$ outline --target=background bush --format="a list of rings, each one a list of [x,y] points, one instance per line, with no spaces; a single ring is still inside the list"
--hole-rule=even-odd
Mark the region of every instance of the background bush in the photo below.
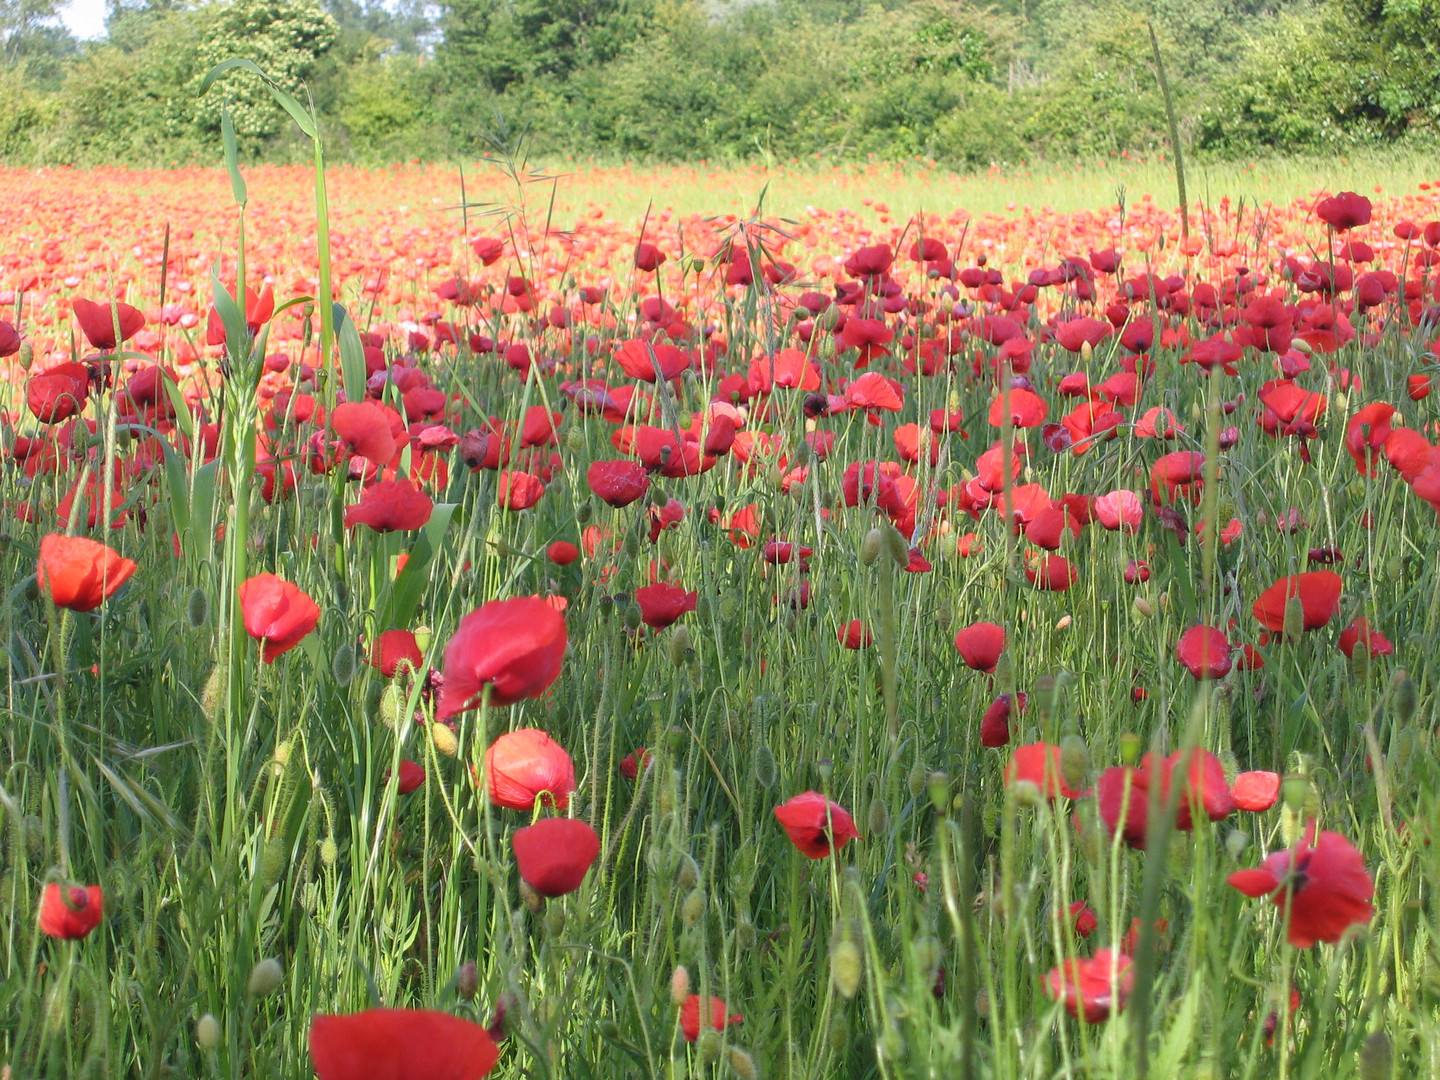
[[[497,120],[529,130],[541,152],[639,160],[922,156],[960,168],[1047,157],[1152,152],[1169,144],[1148,27],[1156,27],[1186,140],[1201,152],[1219,154],[1433,141],[1440,126],[1440,0],[1013,0],[988,6],[951,0],[453,0],[434,9],[414,0],[383,6],[340,0],[224,0],[192,6],[161,0],[113,7],[107,40],[78,44],[57,28],[50,0],[28,0],[0,16],[0,155],[13,162],[184,161],[211,156],[221,99],[228,94],[247,151],[281,161],[297,151],[286,124],[249,75],[234,73],[202,100],[195,93],[206,70],[230,54],[252,57],[284,86],[310,93],[329,124],[336,154],[364,162],[475,153]]]

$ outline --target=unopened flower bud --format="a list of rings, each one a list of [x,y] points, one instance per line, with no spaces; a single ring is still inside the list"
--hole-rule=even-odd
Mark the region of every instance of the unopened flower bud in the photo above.
[[[890,821],[887,807],[883,799],[877,797],[872,799],[869,808],[868,818],[869,836],[883,836],[888,834]]]
[[[278,990],[283,981],[284,972],[280,961],[275,958],[267,958],[259,962],[252,968],[247,985],[249,995],[256,998],[264,998]]]
[[[937,771],[930,774],[927,781],[927,790],[933,807],[937,814],[943,815],[948,812],[950,800],[949,793],[949,777],[945,772]]]
[[[778,767],[772,750],[767,744],[761,743],[754,751],[752,759],[752,774],[757,784],[767,790],[773,788],[778,781]]]
[[[881,529],[881,533],[887,553],[896,567],[900,569],[906,569],[909,565],[909,547],[904,537],[898,530],[892,526]]]
[[[1359,1068],[1360,1080],[1392,1080],[1394,1065],[1392,1044],[1387,1034],[1381,1030],[1367,1035],[1359,1054]]]
[[[681,906],[681,920],[684,927],[688,929],[697,924],[704,915],[708,904],[706,893],[702,888],[695,888],[687,894]]]
[[[1132,766],[1139,761],[1143,747],[1143,741],[1137,733],[1127,732],[1120,736],[1119,744],[1121,760],[1123,764]]]
[[[856,944],[847,938],[836,943],[831,954],[831,971],[832,979],[837,990],[846,1000],[853,999],[859,988],[863,972],[862,954]]]
[[[196,1022],[195,1033],[196,1042],[201,1049],[207,1051],[215,1049],[219,1044],[221,1033],[219,1022],[212,1014],[206,1013]]]
[[[860,562],[866,566],[872,566],[878,559],[884,548],[884,536],[879,528],[873,528],[866,533],[863,540],[860,553]]]
[[[687,969],[682,965],[677,965],[673,971],[670,981],[670,989],[672,1001],[677,1005],[681,1005],[689,995],[691,986],[690,980]]]
[[[191,590],[186,602],[186,616],[189,627],[193,630],[200,630],[208,624],[210,612],[208,595],[204,590],[197,587]]]
[[[1285,603],[1282,628],[1284,640],[1288,643],[1298,642],[1304,634],[1305,622],[1303,604],[1299,596],[1295,595],[1288,598]]]
[[[691,637],[688,628],[683,625],[675,625],[669,633],[668,648],[669,660],[673,666],[678,667],[683,666],[693,655],[691,647]]]
[[[1091,756],[1084,738],[1075,734],[1064,736],[1060,744],[1060,773],[1065,785],[1075,791],[1081,791],[1087,786],[1091,768]]]
[[[751,1056],[739,1047],[730,1047],[726,1052],[726,1060],[729,1067],[739,1080],[758,1080],[758,1071]]]
[[[1232,829],[1227,834],[1225,840],[1225,846],[1227,853],[1231,859],[1238,862],[1248,847],[1249,843],[1249,835],[1242,829]]]
[[[356,656],[355,649],[347,643],[339,646],[332,655],[331,664],[332,677],[337,685],[344,688],[352,681],[356,672]]]
[[[442,756],[454,758],[458,752],[458,739],[455,733],[448,725],[438,721],[433,723],[430,728],[431,738],[437,752]]]
[[[1415,716],[1419,704],[1418,687],[1405,671],[1396,671],[1391,691],[1391,711],[1398,726],[1408,725]]]
[[[457,973],[456,982],[457,992],[461,998],[467,1001],[473,1000],[478,992],[479,984],[479,977],[478,966],[474,960],[466,960],[461,965]]]

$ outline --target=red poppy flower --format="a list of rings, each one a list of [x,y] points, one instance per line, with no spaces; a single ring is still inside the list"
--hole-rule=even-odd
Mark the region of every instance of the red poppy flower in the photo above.
[[[1321,200],[1316,207],[1316,214],[1324,222],[1337,231],[1343,232],[1355,227],[1369,223],[1372,215],[1372,204],[1368,198],[1355,192],[1344,192]]]
[[[378,466],[387,465],[394,456],[396,447],[389,410],[373,402],[346,402],[336,406],[330,415],[330,422],[337,436],[352,453],[365,458]]]
[[[346,1015],[316,1015],[309,1029],[309,1049],[317,1080],[479,1080],[491,1071],[498,1057],[498,1048],[485,1027],[456,1016],[436,1011],[376,1008]]]
[[[844,808],[814,791],[807,791],[790,799],[773,811],[791,841],[802,854],[812,859],[822,858],[854,839],[860,839],[852,817]]]
[[[991,702],[982,718],[980,733],[982,747],[995,748],[1008,745],[1010,738],[1009,721],[1014,707],[1018,704],[1018,710],[1023,712],[1027,704],[1027,695],[1022,692],[1012,698],[1011,694],[1005,693],[998,696]]]
[[[528,812],[532,811],[537,799],[543,799],[543,804],[564,811],[576,784],[574,765],[568,753],[544,732],[537,729],[521,729],[501,735],[486,751],[485,762],[489,797],[495,805]]]
[[[1197,810],[1213,821],[1223,820],[1235,811],[1236,805],[1229,788],[1223,766],[1215,755],[1199,747],[1185,751],[1177,751],[1165,759],[1162,765],[1163,797],[1168,799],[1176,768],[1184,762],[1188,762],[1182,774],[1185,786],[1178,796],[1176,828],[1182,831],[1191,831],[1193,827],[1192,815]]]
[[[110,303],[98,303],[82,298],[72,300],[72,309],[84,335],[94,348],[102,350],[114,349],[117,345],[135,335],[146,324],[144,313],[130,305],[115,300],[113,311]],[[119,325],[119,335],[117,341],[116,328],[117,321]]]
[[[1098,1023],[1123,1010],[1133,989],[1134,977],[1131,958],[1120,952],[1102,949],[1091,959],[1074,959],[1048,973],[1043,980],[1046,994],[1054,1000],[1063,1001],[1068,1013],[1077,1019],[1082,1013],[1087,1023]]]
[[[346,527],[363,524],[380,533],[419,529],[429,521],[433,508],[433,501],[409,479],[379,481],[365,490],[359,502],[346,508],[344,519]]]
[[[1383,634],[1370,628],[1366,616],[1357,616],[1347,628],[1340,633],[1337,646],[1348,657],[1353,657],[1355,648],[1363,642],[1372,658],[1384,655],[1392,655],[1395,651],[1394,646]]]
[[[1223,678],[1231,669],[1230,645],[1223,632],[1212,627],[1202,625],[1192,627],[1183,633],[1177,643],[1176,656],[1196,680],[1211,680]]]
[[[666,255],[655,244],[643,241],[636,244],[634,256],[634,262],[637,269],[646,272],[653,272],[666,261]]]
[[[1205,455],[1198,451],[1177,451],[1162,456],[1151,469],[1151,490],[1155,504],[1167,504],[1175,501],[1178,495],[1186,494],[1197,495],[1205,465]]]
[[[51,534],[42,538],[37,561],[37,582],[57,606],[80,612],[93,611],[118,590],[135,572],[138,565],[105,545],[86,538]]]
[[[1238,775],[1231,789],[1231,795],[1238,809],[1249,812],[1262,812],[1271,808],[1278,801],[1281,779],[1278,774],[1270,771],[1260,770],[1242,773]]]
[[[272,574],[265,573],[250,578],[241,584],[238,591],[244,625],[248,634],[262,643],[262,658],[265,663],[273,663],[276,658],[292,649],[317,626],[321,610],[310,597],[296,586]]]
[[[529,509],[536,505],[545,492],[544,482],[538,477],[522,471],[502,470],[499,476],[497,491],[497,502],[500,507],[512,511],[519,511]]]
[[[1005,771],[1006,785],[1023,781],[1035,784],[1045,797],[1052,800],[1061,796],[1072,799],[1081,797],[1081,793],[1066,784],[1061,774],[1061,751],[1058,745],[1039,742],[1017,747],[1012,753],[1010,762]]]
[[[1268,895],[1285,916],[1288,899],[1289,943],[1299,948],[1309,948],[1319,941],[1336,943],[1350,926],[1368,923],[1375,912],[1370,901],[1375,891],[1372,877],[1366,872],[1361,854],[1340,834],[1328,831],[1317,833],[1313,821],[1300,841],[1293,848],[1271,854],[1259,868],[1234,872],[1226,879],[1234,887],[1252,899]]]
[[[1304,613],[1304,629],[1307,631],[1324,627],[1337,612],[1343,583],[1339,575],[1331,571],[1309,571],[1280,579],[1265,590],[1253,604],[1252,613],[1271,632],[1283,632],[1286,602],[1292,597],[1299,597]]]
[[[637,339],[632,339],[623,343],[615,352],[615,358],[627,375],[640,381],[654,383],[658,379],[667,382],[676,378],[692,366],[692,358],[689,353],[673,345],[662,343],[652,343]]]
[[[993,623],[982,622],[969,625],[957,632],[954,641],[955,647],[966,664],[973,670],[993,674],[1006,645],[1006,636],[1003,627]]]
[[[19,352],[22,341],[19,331],[9,322],[0,319],[0,359],[14,355]]]
[[[546,897],[558,897],[577,890],[600,852],[600,840],[594,829],[584,821],[567,818],[544,818],[530,826],[519,829],[512,835],[512,844],[520,877],[537,892]]]
[[[1149,790],[1151,780],[1147,754],[1146,767],[1114,766],[1104,770],[1097,781],[1096,792],[1100,817],[1112,835],[1119,830],[1128,845],[1140,849],[1145,847],[1147,835]]]
[[[903,389],[895,382],[876,372],[870,372],[853,381],[846,389],[846,399],[857,408],[885,411],[900,411],[903,406]]]
[[[1010,422],[1017,428],[1031,428],[1041,426],[1048,414],[1048,405],[1039,395],[1030,390],[1019,388],[1011,388],[1009,395]],[[988,415],[988,420],[991,426],[1002,427],[1004,420],[1005,397],[998,394],[992,401]]]
[[[680,1018],[682,1033],[686,1041],[693,1042],[699,1038],[701,1027],[701,1000],[698,995],[690,994],[683,1001],[680,1011]],[[722,1031],[730,1024],[742,1022],[743,1018],[739,1015],[729,1016],[728,1005],[719,997],[710,997],[709,1002],[709,1014],[707,1026],[715,1031]]]
[[[577,546],[567,541],[555,541],[547,547],[547,557],[558,566],[568,566],[579,558],[580,552]]]
[[[1025,573],[1030,582],[1040,589],[1050,591],[1066,591],[1073,586],[1078,578],[1078,574],[1073,565],[1062,556],[1051,554],[1035,558],[1027,558],[1025,565]]]
[[[1346,423],[1345,442],[1347,451],[1355,462],[1360,475],[1369,475],[1374,468],[1391,432],[1391,419],[1397,410],[1386,402],[1375,402],[1363,407]]]
[[[39,929],[50,937],[71,940],[82,939],[98,926],[103,916],[103,894],[100,886],[62,886],[53,882],[46,885],[42,894],[39,916]]]
[[[443,669],[444,681],[436,716],[443,720],[479,705],[483,688],[490,686],[490,705],[503,706],[542,694],[559,675],[567,642],[565,619],[545,598],[535,596],[488,602],[462,619],[446,646]]]
[[[650,756],[647,748],[641,747],[621,759],[620,766],[620,773],[628,780],[636,780],[642,770],[648,767],[650,762]]]
[[[1099,926],[1097,914],[1083,901],[1075,901],[1070,905],[1069,910],[1075,932],[1081,939],[1087,939]]]
[[[26,380],[26,403],[31,412],[41,423],[52,424],[62,422],[80,413],[88,400],[89,374],[85,364],[66,362],[32,375]]]
[[[658,583],[636,589],[634,596],[641,612],[641,618],[645,624],[657,629],[671,625],[686,613],[696,610],[698,599],[698,591],[687,591],[683,587],[662,583]]]
[[[412,793],[423,785],[426,778],[426,774],[424,768],[414,761],[403,758],[399,765],[398,788],[400,794],[405,795]]]
[[[873,642],[873,636],[870,630],[861,619],[854,619],[841,624],[837,630],[837,640],[845,649],[856,650],[869,647]]]
[[[596,460],[588,467],[586,475],[587,483],[594,494],[609,505],[616,508],[627,506],[644,496],[649,489],[650,481],[644,466],[634,460]]]
[[[394,678],[404,665],[412,672],[418,672],[423,662],[423,656],[414,633],[404,629],[390,629],[378,635],[372,645],[368,657],[368,662],[387,678]]]
[[[1097,497],[1093,504],[1093,516],[1107,531],[1121,531],[1132,534],[1138,531],[1143,515],[1143,509],[1139,495],[1131,490],[1119,489]]]

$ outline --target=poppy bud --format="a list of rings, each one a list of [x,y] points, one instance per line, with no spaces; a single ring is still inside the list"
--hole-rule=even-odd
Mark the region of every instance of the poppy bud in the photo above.
[[[192,630],[200,630],[209,623],[209,605],[208,596],[203,589],[195,588],[189,594],[186,605],[186,614],[187,622]]]
[[[1415,683],[1404,670],[1396,671],[1391,690],[1391,710],[1397,725],[1407,726],[1414,717],[1418,707],[1418,689]]]
[[[1356,681],[1367,681],[1371,670],[1371,653],[1369,648],[1361,647],[1352,651],[1349,662],[1351,673]]]
[[[594,513],[594,507],[592,502],[587,498],[576,505],[574,511],[574,518],[577,524],[583,527],[593,519]]]
[[[778,781],[778,767],[772,749],[766,744],[762,743],[755,750],[752,763],[752,771],[754,779],[759,786],[767,790],[773,788]]]
[[[200,695],[202,712],[206,720],[212,724],[216,723],[222,703],[225,680],[225,669],[218,663],[213,666]]]
[[[1286,601],[1284,607],[1282,630],[1284,640],[1288,643],[1293,643],[1299,641],[1303,635],[1305,627],[1305,613],[1303,603],[1299,595],[1292,595]]]
[[[915,966],[927,983],[933,983],[942,961],[942,949],[938,939],[930,935],[925,935],[915,939],[912,945],[912,954]]]
[[[868,828],[871,835],[884,835],[888,833],[889,821],[888,807],[882,799],[875,797],[870,803],[868,815]]]
[[[249,995],[256,998],[266,997],[278,990],[283,981],[284,971],[280,961],[275,958],[267,958],[259,962],[252,968],[247,985]]]
[[[577,426],[572,426],[566,435],[566,443],[567,447],[572,453],[581,454],[586,448],[586,440],[583,430]]]
[[[641,524],[637,521],[626,533],[622,543],[622,551],[629,558],[637,558],[641,550]]]
[[[397,724],[402,704],[402,696],[398,685],[392,682],[386,685],[381,694],[379,702],[379,716],[382,723],[393,730]]]
[[[694,888],[687,894],[681,906],[681,918],[683,926],[688,929],[693,927],[704,915],[707,905],[707,896],[702,888]]]
[[[741,1080],[757,1080],[758,1072],[753,1060],[748,1053],[737,1047],[730,1047],[726,1053],[726,1061],[731,1071]]]
[[[1389,1038],[1384,1031],[1376,1031],[1367,1036],[1359,1054],[1359,1072],[1361,1080],[1390,1080],[1393,1074],[1393,1049]]]
[[[474,960],[466,960],[461,964],[456,977],[456,989],[460,997],[468,1001],[473,1000],[478,991],[479,981],[478,966]]]
[[[22,369],[28,371],[33,364],[34,352],[32,343],[27,340],[22,342],[16,355],[17,362]]]
[[[836,1009],[832,1014],[826,1033],[827,1042],[832,1053],[843,1056],[848,1051],[848,1025],[844,1011]]]
[[[682,666],[693,657],[690,634],[686,626],[680,625],[672,629],[669,636],[668,651],[671,664],[676,667]]]
[[[853,999],[858,991],[863,972],[863,966],[861,952],[854,942],[846,938],[836,943],[831,952],[831,976],[837,991],[847,1000]]]
[[[1120,755],[1122,764],[1132,766],[1139,760],[1143,745],[1141,737],[1137,733],[1125,732],[1120,735]]]
[[[833,775],[834,764],[832,759],[826,758],[822,758],[817,763],[817,770],[820,776],[822,783],[828,785]]]
[[[949,808],[949,776],[940,770],[929,774],[926,784],[931,803],[937,814],[943,815],[947,813]]]
[[[888,527],[881,530],[886,549],[893,563],[900,569],[906,569],[909,564],[909,548],[902,534],[893,527]]]
[[[1082,362],[1088,365],[1093,356],[1093,348],[1088,340],[1082,340],[1080,350],[1080,357]]]
[[[218,1021],[212,1014],[206,1013],[196,1022],[195,1033],[196,1042],[201,1049],[207,1051],[215,1049],[219,1044],[221,1033]]]
[[[1239,861],[1248,847],[1249,843],[1249,835],[1242,829],[1231,829],[1225,837],[1225,846],[1227,853],[1232,860]]]
[[[1396,773],[1403,772],[1408,766],[1417,742],[1417,732],[1412,728],[1402,728],[1395,731],[1392,738],[1388,762],[1390,770]]]
[[[712,1029],[708,1029],[700,1033],[697,1042],[697,1049],[699,1057],[703,1062],[712,1063],[718,1060],[723,1044],[720,1034]]]
[[[345,687],[352,681],[356,670],[356,656],[354,648],[348,644],[342,644],[333,654],[331,664],[332,677],[338,686]]]
[[[288,861],[288,854],[284,839],[280,837],[269,838],[263,847],[259,870],[262,883],[267,887],[276,884],[284,871]]]
[[[682,1005],[690,993],[691,985],[687,969],[682,965],[677,965],[673,971],[670,981],[670,989],[672,1000],[676,1005]]]
[[[743,951],[753,950],[757,943],[757,936],[755,927],[751,920],[742,916],[737,920],[735,932],[736,945]]]
[[[558,938],[563,934],[566,923],[566,917],[564,908],[558,904],[549,907],[544,916],[544,926],[546,934],[552,938]],[[544,903],[543,898],[540,903]]]
[[[333,867],[338,857],[338,846],[333,836],[326,836],[322,841],[319,848],[319,856],[321,863],[327,867]]]
[[[626,605],[622,618],[622,622],[626,629],[633,631],[638,631],[643,621],[642,612],[638,604],[631,603]]]
[[[1148,618],[1153,615],[1153,607],[1147,599],[1141,596],[1135,596],[1133,603],[1133,607],[1136,613],[1144,617]]]
[[[433,744],[440,755],[453,758],[458,754],[458,738],[448,725],[437,721],[431,724],[430,732]]]
[[[1064,737],[1060,744],[1060,765],[1061,777],[1067,787],[1074,791],[1083,791],[1087,784],[1091,769],[1091,757],[1085,740],[1080,735],[1072,734]]]
[[[619,1026],[612,1020],[607,1018],[601,1021],[597,1026],[599,1032],[603,1038],[610,1042],[618,1044],[623,1041]]]
[[[879,528],[872,528],[866,534],[862,542],[860,557],[861,563],[867,567],[873,565],[879,557],[884,547],[884,536]]]

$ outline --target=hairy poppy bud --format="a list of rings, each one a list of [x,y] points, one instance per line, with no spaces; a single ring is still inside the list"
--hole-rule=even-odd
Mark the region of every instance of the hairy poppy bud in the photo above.
[[[32,343],[27,340],[22,342],[16,355],[17,362],[22,369],[28,371],[33,364],[34,352]]]
[[[741,1080],[758,1080],[758,1071],[751,1056],[739,1047],[730,1047],[726,1052],[726,1061],[731,1071]]]
[[[1087,785],[1091,768],[1091,757],[1085,740],[1080,735],[1072,734],[1064,737],[1060,744],[1060,766],[1061,776],[1066,786],[1075,791],[1082,791]]]
[[[201,708],[205,719],[213,725],[217,721],[223,701],[223,694],[225,683],[225,669],[218,663],[213,666],[200,695]]]
[[[393,729],[397,726],[399,716],[403,701],[401,690],[396,683],[391,682],[382,690],[379,702],[379,717],[386,726]]]
[[[682,965],[677,965],[672,973],[670,981],[670,989],[672,1001],[677,1005],[683,1004],[690,993],[691,985],[687,969]]]
[[[259,871],[262,883],[267,887],[274,885],[284,872],[288,861],[288,854],[284,840],[280,837],[272,837],[265,842],[262,852]]]
[[[702,1061],[708,1063],[713,1063],[719,1059],[723,1044],[720,1034],[712,1029],[707,1029],[699,1034],[697,1041],[697,1048],[698,1054]]]
[[[1284,639],[1287,643],[1293,643],[1299,641],[1303,635],[1305,628],[1305,614],[1303,602],[1299,595],[1293,595],[1286,600],[1283,613],[1282,631]]]
[[[752,770],[755,781],[761,787],[767,790],[773,788],[778,781],[778,767],[772,750],[767,744],[761,743],[754,751],[752,763]]]
[[[438,721],[431,724],[430,732],[433,744],[440,755],[453,758],[458,754],[458,739],[454,731],[447,725]]]
[[[1137,614],[1147,618],[1153,616],[1153,607],[1147,599],[1140,596],[1136,596],[1133,602],[1133,607]]]
[[[1080,348],[1080,356],[1082,363],[1088,365],[1093,356],[1093,347],[1088,340],[1082,340]]]
[[[247,984],[247,991],[252,997],[261,998],[266,997],[278,990],[283,981],[284,971],[280,961],[274,957],[259,961],[252,969]]]
[[[642,612],[638,604],[631,603],[626,605],[622,618],[623,625],[629,630],[634,631],[638,631],[643,621],[643,617]]]
[[[887,806],[881,798],[877,797],[870,802],[868,817],[868,825],[869,833],[873,836],[883,836],[888,833],[890,820]]]
[[[577,524],[583,527],[593,519],[594,513],[594,507],[592,502],[587,498],[576,505],[574,511],[574,518]]]
[[[931,803],[937,814],[945,815],[948,811],[950,799],[949,794],[949,777],[945,772],[937,771],[929,774],[926,784]]]
[[[1418,689],[1415,683],[1404,670],[1396,671],[1391,690],[1391,709],[1396,723],[1401,726],[1408,725],[1414,717],[1418,708]]]
[[[219,1043],[221,1034],[219,1022],[212,1014],[206,1013],[196,1022],[195,1033],[196,1042],[201,1049],[207,1051],[215,1049]]]
[[[852,940],[845,938],[835,944],[831,953],[831,976],[837,991],[847,1000],[853,999],[859,988],[863,972],[863,964],[861,952]]]
[[[547,935],[552,938],[558,938],[563,934],[566,923],[566,916],[564,908],[559,905],[552,905],[546,911],[544,917],[544,927]],[[543,899],[539,902],[544,903]]]
[[[577,454],[583,453],[586,448],[586,440],[583,430],[577,426],[572,426],[566,435],[566,443],[567,447],[572,453]]]
[[[688,929],[694,926],[703,917],[707,907],[707,896],[702,888],[694,888],[687,894],[681,906],[681,918],[683,926]]]
[[[887,553],[898,569],[906,569],[909,564],[909,548],[902,534],[893,527],[884,527],[881,531]]]
[[[860,554],[860,560],[863,565],[870,566],[877,561],[884,547],[884,536],[879,528],[873,528],[866,533],[862,543]]]
[[[1359,646],[1352,651],[1349,661],[1350,671],[1355,680],[1362,682],[1367,681],[1371,671],[1371,653],[1369,648]]]
[[[319,856],[321,863],[327,867],[333,867],[338,857],[338,846],[333,836],[326,836],[321,842],[319,849]]]
[[[1137,733],[1126,732],[1121,734],[1119,747],[1121,760],[1124,765],[1133,765],[1139,760],[1143,746],[1143,741]]]
[[[1225,843],[1226,851],[1230,858],[1238,862],[1248,847],[1249,843],[1249,835],[1242,829],[1232,829],[1226,834]]]
[[[473,1000],[478,991],[479,983],[478,966],[474,960],[466,960],[461,964],[456,977],[456,986],[457,992],[461,998],[467,1001]]]
[[[827,1043],[832,1053],[843,1056],[848,1049],[849,1039],[848,1023],[844,1011],[837,1009],[832,1013],[826,1034]]]
[[[686,852],[680,857],[676,878],[676,885],[678,890],[692,890],[698,885],[700,878],[700,869],[698,863]]]
[[[209,604],[208,595],[204,590],[197,587],[191,591],[187,599],[186,608],[186,616],[188,624],[192,630],[199,630],[208,624],[209,618]]]
[[[671,664],[676,667],[684,665],[693,655],[691,648],[691,638],[688,630],[684,625],[674,626],[669,635],[668,652]]]
[[[1392,772],[1402,772],[1408,767],[1416,745],[1418,736],[1414,728],[1402,728],[1395,731],[1391,743],[1388,764]]]
[[[354,648],[348,644],[342,644],[333,654],[331,664],[332,677],[338,686],[345,687],[352,681],[356,671],[356,656]]]

